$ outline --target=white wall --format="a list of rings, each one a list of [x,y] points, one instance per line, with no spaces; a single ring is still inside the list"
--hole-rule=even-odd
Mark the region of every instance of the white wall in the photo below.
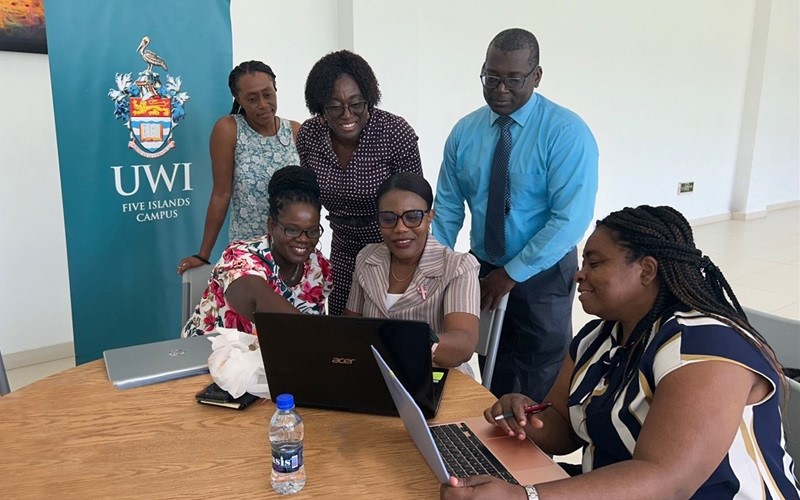
[[[800,153],[800,83],[800,35],[797,30],[800,17],[800,3],[796,0],[772,0],[769,31],[766,52],[765,70],[760,103],[753,159],[753,173],[763,184],[764,197],[767,204],[791,202],[797,200],[800,183],[800,169],[797,164]]]
[[[0,310],[0,351],[4,354],[68,342],[73,340],[66,257],[66,245],[48,61],[44,55],[0,51],[0,166],[3,180],[0,184]]]
[[[754,31],[765,33],[762,68],[753,68],[762,88],[754,108],[750,170],[764,194],[759,206],[800,200],[800,162],[798,148],[799,37],[797,0],[720,0],[664,2],[625,0],[615,2],[531,0],[514,4],[513,8],[489,7],[485,1],[296,0],[292,2],[233,0],[234,62],[261,58],[278,73],[280,115],[298,120],[308,117],[303,98],[305,78],[312,64],[328,51],[351,47],[371,62],[384,93],[382,107],[405,117],[418,132],[425,176],[435,183],[444,141],[457,118],[483,104],[478,75],[488,42],[500,30],[514,25],[529,29],[539,37],[544,73],[540,93],[579,113],[594,131],[601,151],[600,188],[595,212],[598,217],[624,206],[644,203],[673,205],[692,219],[729,214],[733,209],[743,119],[747,118],[745,101]],[[0,302],[4,319],[0,328],[0,350],[6,354],[72,340],[64,236],[47,56],[0,52],[0,162],[5,180],[0,186],[0,257],[6,265],[0,268]],[[695,180],[696,193],[677,197],[677,183]],[[767,6],[769,15],[759,21],[755,8]],[[468,246],[463,235],[458,247]]]

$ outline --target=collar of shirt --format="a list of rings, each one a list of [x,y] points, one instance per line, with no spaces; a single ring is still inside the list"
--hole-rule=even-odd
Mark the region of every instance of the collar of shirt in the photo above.
[[[528,102],[519,109],[510,115],[509,116],[513,119],[515,123],[523,127],[535,108],[539,101],[539,95],[535,92],[534,92]],[[499,115],[490,109],[489,116],[491,125],[493,125],[499,117]]]

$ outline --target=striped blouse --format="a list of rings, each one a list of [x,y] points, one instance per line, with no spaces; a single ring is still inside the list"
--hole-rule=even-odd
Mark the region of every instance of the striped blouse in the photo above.
[[[386,303],[390,265],[390,252],[384,243],[367,245],[357,256],[354,276],[346,309],[368,317],[373,317],[412,320],[428,322],[436,333],[443,331],[445,315],[456,312],[464,312],[480,317],[480,290],[478,276],[479,264],[473,255],[455,252],[440,244],[433,236],[429,235],[419,264],[407,289],[391,308],[387,310]],[[462,371],[473,374],[465,362]]]
[[[695,498],[798,498],[799,484],[793,472],[794,464],[784,447],[785,441],[781,419],[781,401],[778,375],[765,356],[756,348],[724,323],[695,311],[677,312],[662,324],[656,323],[641,362],[639,371],[621,392],[610,411],[595,411],[606,388],[617,349],[618,323],[595,320],[586,325],[574,339],[570,347],[570,356],[575,362],[568,402],[570,418],[574,430],[584,443],[583,472],[632,458],[637,439],[660,381],[668,374],[685,365],[708,360],[727,361],[746,367],[769,380],[772,390],[762,401],[744,408],[740,427],[727,456],[695,494]],[[624,370],[624,362],[615,369]]]

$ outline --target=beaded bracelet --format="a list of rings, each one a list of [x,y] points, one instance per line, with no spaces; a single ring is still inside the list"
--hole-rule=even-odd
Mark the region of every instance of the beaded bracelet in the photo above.
[[[201,261],[205,264],[210,264],[210,261],[197,254],[194,254],[193,257],[196,258]]]

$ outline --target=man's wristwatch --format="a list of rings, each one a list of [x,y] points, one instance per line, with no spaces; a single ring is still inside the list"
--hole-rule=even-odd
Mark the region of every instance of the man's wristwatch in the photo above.
[[[527,496],[528,500],[539,500],[538,492],[537,491],[534,485],[528,485],[524,486]]]

